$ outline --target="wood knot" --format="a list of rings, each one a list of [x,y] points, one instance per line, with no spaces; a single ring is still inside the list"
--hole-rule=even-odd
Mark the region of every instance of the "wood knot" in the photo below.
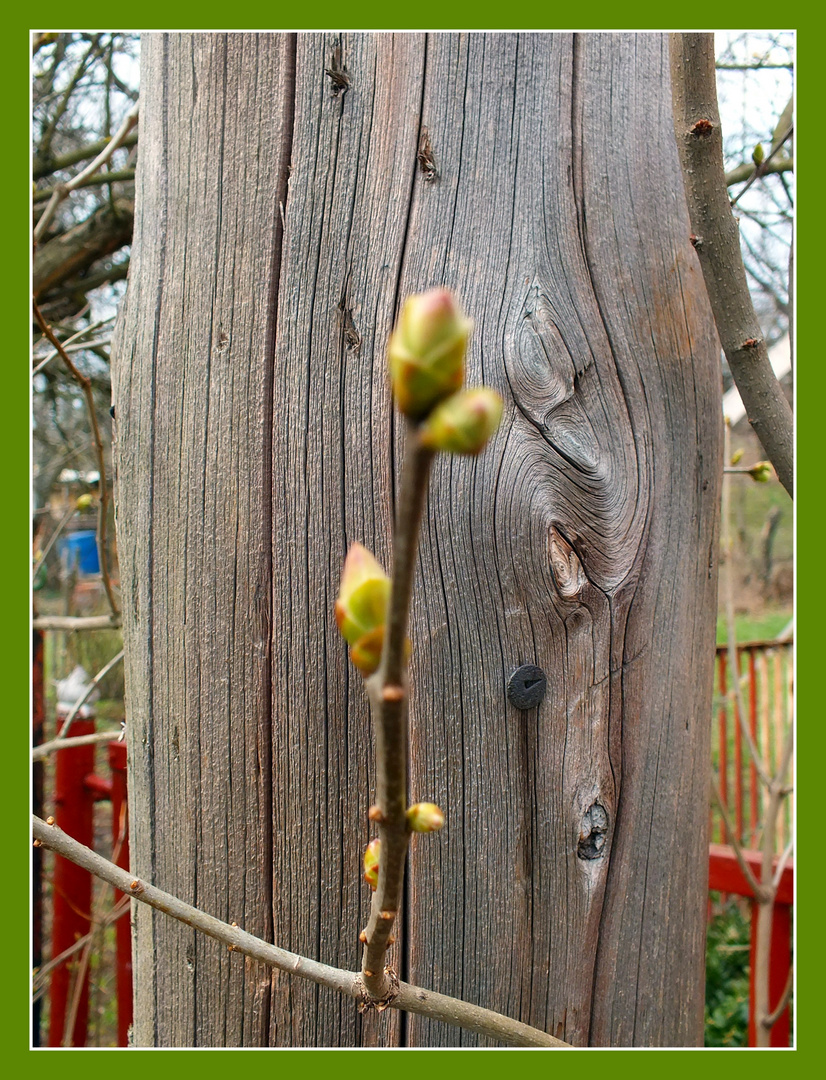
[[[564,599],[571,600],[578,598],[587,581],[587,577],[580,561],[573,547],[557,529],[552,526],[550,532],[550,564],[557,590]]]

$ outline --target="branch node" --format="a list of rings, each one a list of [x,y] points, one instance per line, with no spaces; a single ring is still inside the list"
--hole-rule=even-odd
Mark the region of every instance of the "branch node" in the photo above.
[[[130,890],[134,893],[140,893],[144,891],[144,887],[143,883],[138,880],[133,880],[130,885]]]
[[[703,244],[703,238],[692,233],[689,238],[692,245],[695,249],[699,249]]]
[[[395,703],[400,702],[404,699],[405,693],[404,688],[399,685],[391,684],[385,686],[382,691],[382,700],[386,702]]]
[[[749,338],[742,342],[741,349],[753,349],[758,347],[761,343],[761,339],[755,338]]]
[[[369,808],[368,815],[368,819],[373,822],[380,823],[384,822],[385,816],[380,807],[376,803]]]
[[[55,819],[53,816],[49,816],[46,820],[46,824],[50,826],[54,826],[55,824]]]
[[[380,917],[384,920],[388,921],[392,921],[396,916],[398,912],[391,910],[382,910]]]

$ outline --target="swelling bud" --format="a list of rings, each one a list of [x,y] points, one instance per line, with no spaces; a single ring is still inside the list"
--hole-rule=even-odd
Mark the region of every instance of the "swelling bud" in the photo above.
[[[363,860],[364,872],[364,879],[370,885],[371,889],[376,890],[378,882],[378,872],[381,843],[379,839],[374,839],[368,845],[365,851]]]
[[[421,432],[421,441],[430,449],[470,455],[478,454],[499,425],[503,407],[502,399],[498,393],[487,387],[478,387],[454,394],[436,406],[423,425]]]
[[[463,314],[451,292],[443,288],[436,288],[424,293],[412,295],[405,300],[399,319],[388,343],[388,359],[394,397],[401,412],[414,419],[421,419],[441,400],[460,388],[464,379],[464,362],[467,343],[472,324]]]
[[[390,580],[372,554],[360,544],[356,543],[351,546],[344,564],[338,597],[335,602],[335,617],[340,632],[351,647],[350,654],[354,663],[364,675],[372,674],[378,667],[383,643],[385,622],[391,587]]]
[[[434,832],[440,830],[444,823],[444,814],[436,804],[430,803],[417,803],[409,808],[406,813],[408,825],[413,832]]]

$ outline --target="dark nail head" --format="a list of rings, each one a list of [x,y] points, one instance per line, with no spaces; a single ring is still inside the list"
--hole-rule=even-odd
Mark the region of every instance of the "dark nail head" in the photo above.
[[[515,670],[508,681],[507,690],[508,699],[512,705],[522,710],[527,710],[537,707],[545,695],[547,684],[545,673],[537,666],[528,664],[522,666]]]

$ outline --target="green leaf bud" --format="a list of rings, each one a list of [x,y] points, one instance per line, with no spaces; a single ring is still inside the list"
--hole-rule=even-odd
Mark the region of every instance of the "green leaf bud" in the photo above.
[[[342,573],[339,594],[335,602],[335,616],[338,627],[348,644],[354,645],[366,635],[384,626],[391,587],[390,580],[372,554],[359,543],[354,543],[349,550]]]
[[[763,483],[769,481],[772,477],[772,468],[770,462],[766,461],[759,461],[747,471],[754,481]]]
[[[487,387],[479,387],[458,392],[436,406],[422,426],[421,437],[423,443],[432,449],[463,454],[475,455],[481,451],[489,438],[496,430],[501,419],[503,404],[502,399],[497,392]]]
[[[437,402],[459,389],[463,383],[465,354],[472,323],[464,316],[451,292],[444,288],[436,288],[424,293],[410,296],[405,301],[398,321],[388,343],[388,358],[394,396],[401,412],[415,419],[424,417]]]
[[[417,832],[434,832],[440,830],[445,822],[443,811],[434,803],[418,803],[408,808],[406,816],[410,830]]]
[[[379,839],[373,839],[366,848],[363,860],[364,870],[364,879],[375,892],[378,882],[378,873],[381,843]]]
[[[92,495],[87,493],[79,496],[76,501],[76,507],[77,511],[82,512],[89,510],[93,504],[93,499]]]
[[[755,165],[759,167],[765,159],[765,154],[761,143],[758,143],[755,147],[752,154],[752,159]]]

